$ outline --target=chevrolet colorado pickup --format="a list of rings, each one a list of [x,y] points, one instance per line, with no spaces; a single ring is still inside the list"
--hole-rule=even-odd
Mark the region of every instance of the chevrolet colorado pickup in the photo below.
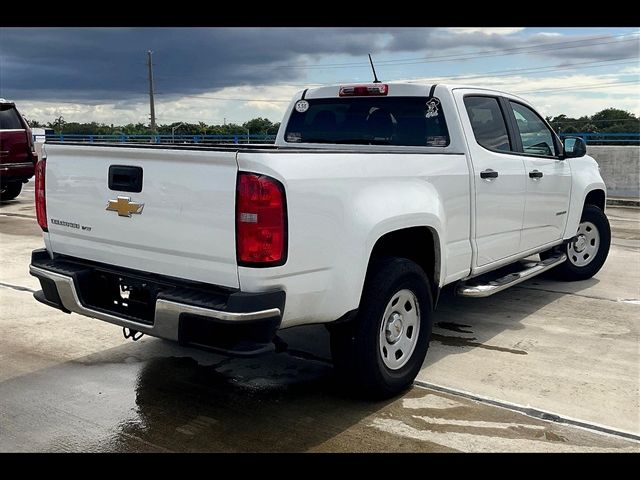
[[[550,269],[566,281],[589,279],[603,266],[610,246],[610,226],[604,213],[606,190],[597,165],[580,138],[560,139],[527,101],[504,92],[475,87],[376,83],[322,87],[298,92],[287,109],[274,146],[217,146],[45,144],[47,155],[36,167],[36,210],[46,248],[33,251],[30,270],[43,286],[34,298],[50,306],[122,326],[126,335],[150,334],[191,346],[212,348],[238,354],[254,354],[278,347],[278,329],[321,322],[329,328],[333,358],[338,376],[369,396],[391,396],[409,386],[422,366],[429,344],[434,309],[441,289],[450,283],[459,296],[486,297]]]
[[[18,111],[14,103],[0,98],[0,200],[12,200],[20,194],[22,187],[34,174],[35,165],[38,159],[31,130],[26,121]]]

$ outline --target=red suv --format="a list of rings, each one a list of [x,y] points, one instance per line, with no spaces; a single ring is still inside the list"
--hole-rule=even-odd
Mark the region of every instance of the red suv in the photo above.
[[[14,103],[0,98],[0,200],[10,200],[20,195],[22,184],[27,182],[34,174],[37,159],[32,133],[30,127],[16,108]]]

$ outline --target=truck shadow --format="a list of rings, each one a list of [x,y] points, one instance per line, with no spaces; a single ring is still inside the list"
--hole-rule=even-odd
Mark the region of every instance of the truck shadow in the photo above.
[[[330,366],[293,358],[286,354],[278,354],[250,360],[226,359],[215,365],[205,366],[188,357],[157,358],[147,363],[140,372],[136,387],[136,403],[139,421],[123,423],[121,441],[127,443],[130,436],[174,450],[185,451],[254,452],[295,452],[312,450],[321,446],[331,438],[334,451],[342,433],[382,409],[390,402],[373,402],[355,399],[341,394],[334,383]],[[344,451],[356,448],[345,439]],[[129,450],[124,444],[121,450]]]
[[[455,296],[454,285],[443,288],[434,317],[434,324],[430,348],[425,363],[425,368],[448,355],[463,353],[475,348],[490,350],[507,354],[528,355],[526,347],[519,348],[513,345],[503,345],[495,338],[507,330],[519,330],[525,328],[521,322],[527,318],[543,310],[550,304],[557,301],[570,294],[577,294],[599,283],[598,279],[594,278],[578,282],[557,282],[550,273],[540,276],[487,298],[466,298]],[[329,362],[331,358],[328,333],[324,327],[319,326],[298,327],[282,331],[282,336],[289,344],[290,349],[297,354],[303,354]]]
[[[541,275],[519,285],[485,298],[464,298],[455,295],[454,286],[449,286],[443,289],[435,315],[431,344],[425,363],[425,367],[436,363],[447,355],[463,353],[473,348],[477,348],[515,355],[527,355],[527,340],[523,341],[520,345],[502,345],[497,338],[503,332],[509,330],[520,330],[524,328],[523,320],[542,311],[549,305],[570,294],[576,294],[600,282],[594,278],[579,282],[556,282],[550,273]]]

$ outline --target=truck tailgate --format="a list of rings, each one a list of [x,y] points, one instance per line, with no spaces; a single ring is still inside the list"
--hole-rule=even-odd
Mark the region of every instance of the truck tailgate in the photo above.
[[[235,288],[239,287],[235,248],[235,195],[237,168],[235,151],[225,151],[47,144],[46,195],[49,239],[52,250],[57,253],[143,271]],[[140,193],[109,189],[109,168],[114,165],[142,168],[142,187]],[[140,213],[122,217],[117,210],[106,210],[109,203],[119,200],[125,209],[128,203],[144,204]]]

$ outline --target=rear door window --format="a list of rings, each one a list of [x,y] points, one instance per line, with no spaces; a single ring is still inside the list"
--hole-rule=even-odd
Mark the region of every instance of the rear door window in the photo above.
[[[449,136],[442,108],[437,98],[417,97],[371,97],[359,98],[352,97],[348,98],[308,99],[304,109],[293,109],[285,133],[285,141],[289,143],[316,143],[446,147],[449,143]]]
[[[490,150],[499,151],[511,151],[512,149],[507,131],[506,122],[497,98],[493,97],[479,96],[464,96],[464,102],[466,108],[476,141],[482,146]]]
[[[12,106],[0,106],[0,130],[25,129],[21,122],[17,110]]]

